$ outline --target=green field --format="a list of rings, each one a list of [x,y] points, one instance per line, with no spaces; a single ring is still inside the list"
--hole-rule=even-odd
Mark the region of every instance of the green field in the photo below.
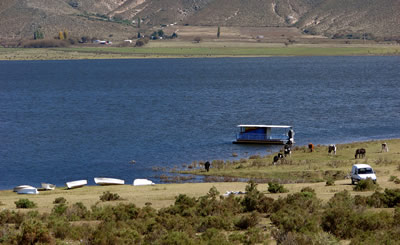
[[[258,57],[281,56],[346,56],[369,55],[400,55],[400,47],[389,45],[374,45],[370,46],[358,45],[338,45],[298,44],[286,46],[282,44],[225,42],[221,43],[206,42],[202,43],[182,42],[168,42],[164,43],[158,42],[151,43],[143,47],[108,47],[103,46],[95,47],[94,46],[88,47],[50,48],[41,48],[37,49],[29,48],[4,48],[0,49],[0,60],[37,60],[78,59],[105,59],[148,58],[173,58],[196,57]]]

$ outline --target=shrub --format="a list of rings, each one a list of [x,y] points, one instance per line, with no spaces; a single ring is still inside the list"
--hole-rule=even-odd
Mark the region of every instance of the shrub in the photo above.
[[[334,186],[335,185],[335,181],[332,179],[328,179],[326,182],[326,186]]]
[[[65,204],[67,202],[65,198],[63,197],[60,197],[56,198],[53,202],[53,204]]]
[[[355,191],[372,191],[376,189],[377,187],[377,186],[373,181],[371,178],[366,178],[368,179],[358,181],[357,185],[352,189]]]
[[[249,212],[257,210],[258,211],[262,212],[266,212],[270,210],[273,202],[272,198],[265,197],[265,195],[259,191],[257,189],[257,184],[253,181],[249,181],[249,182],[245,189],[246,193],[244,197],[241,202],[241,206],[242,205],[245,212]]]
[[[135,47],[141,47],[145,45],[146,44],[144,40],[140,39],[138,39],[135,44]]]
[[[29,200],[30,199],[18,199],[20,200],[16,201],[15,200],[16,208],[35,208],[37,206],[34,202]]]
[[[248,229],[248,228],[256,226],[259,222],[260,218],[258,213],[254,211],[250,214],[246,214],[242,216],[234,223],[235,227],[240,228],[238,229],[244,230]]]
[[[21,44],[21,47],[26,48],[42,48],[61,47],[65,47],[69,46],[69,43],[67,41],[59,40],[46,39],[43,39],[39,40],[32,40],[26,41]]]
[[[53,239],[45,225],[40,221],[35,219],[29,219],[25,221],[24,221],[21,226],[21,233],[18,237],[17,239],[18,244],[27,244],[48,243],[54,243]]]
[[[201,37],[197,36],[195,37],[194,37],[193,41],[196,43],[201,43],[199,42],[203,39]]]
[[[89,217],[90,215],[90,211],[87,210],[87,209],[82,202],[78,202],[72,205],[73,206],[68,207],[65,213],[66,216],[68,220],[72,221],[76,221],[84,219]]]
[[[103,193],[100,197],[99,197],[101,201],[105,202],[106,201],[110,201],[119,200],[121,199],[119,195],[116,193],[111,193],[108,191],[104,192]]]
[[[54,206],[52,210],[52,214],[55,214],[56,216],[60,216],[64,215],[68,207],[67,206],[65,203],[61,203],[59,204]]]
[[[270,193],[283,193],[290,192],[282,185],[277,183],[273,183],[271,182],[267,184],[269,185],[268,190]]]

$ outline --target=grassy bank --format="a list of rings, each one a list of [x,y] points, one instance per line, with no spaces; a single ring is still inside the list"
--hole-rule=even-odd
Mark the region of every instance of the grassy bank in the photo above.
[[[273,174],[297,171],[303,167],[307,167],[309,172],[332,169],[348,172],[352,163],[358,162],[371,164],[377,172],[378,185],[369,182],[354,188],[349,179],[341,179],[333,182],[297,183],[280,185],[230,182],[176,184],[161,184],[153,186],[87,186],[77,189],[68,190],[61,188],[51,191],[43,191],[38,195],[19,195],[10,191],[0,191],[0,244],[32,244],[36,243],[63,244],[258,244],[380,244],[398,244],[400,240],[399,232],[400,202],[400,166],[397,160],[399,154],[400,140],[387,140],[391,152],[380,153],[381,140],[338,145],[338,152],[336,156],[327,155],[326,146],[317,146],[313,153],[302,147],[296,148],[289,162],[285,162],[272,166],[277,171]],[[257,168],[260,172],[270,171],[259,164],[263,161],[270,161],[270,157],[252,157],[230,165],[241,164],[236,170]],[[367,150],[367,158],[354,161],[353,150],[362,147]],[[227,167],[217,170],[214,165],[209,174],[235,172]],[[228,197],[220,196],[227,191],[242,191],[247,193]],[[112,202],[105,198],[104,192],[111,192],[106,196],[120,199]],[[34,207],[16,209],[16,202],[20,205],[30,205]],[[192,170],[202,174],[207,174],[201,170]],[[241,177],[246,177],[245,172],[241,172]],[[278,189],[284,193],[275,193]],[[24,197],[30,200],[19,200]]]
[[[183,173],[196,174],[209,176],[209,181],[218,181],[214,183],[161,184],[154,186],[87,186],[82,188],[69,190],[58,188],[54,191],[44,191],[37,195],[27,196],[38,204],[37,210],[41,212],[49,212],[54,206],[53,201],[58,197],[65,197],[69,203],[81,202],[89,207],[99,201],[99,197],[103,192],[108,191],[119,194],[123,199],[114,203],[123,203],[132,202],[141,207],[149,202],[157,209],[171,205],[178,194],[186,194],[192,197],[198,197],[206,194],[211,187],[215,186],[222,195],[227,191],[244,191],[246,183],[240,182],[231,182],[237,180],[234,178],[254,178],[261,183],[258,189],[274,199],[287,194],[268,194],[266,181],[283,183],[290,193],[298,192],[303,188],[309,186],[316,190],[316,195],[325,202],[337,192],[344,190],[352,191],[350,180],[344,178],[349,172],[354,163],[367,163],[374,167],[377,173],[379,185],[383,188],[398,188],[397,184],[389,180],[391,176],[400,177],[399,167],[400,163],[400,139],[394,139],[385,141],[389,146],[390,152],[381,153],[381,141],[371,141],[337,145],[337,155],[328,155],[326,146],[316,146],[315,151],[310,153],[306,147],[297,147],[293,152],[291,157],[277,165],[272,165],[273,155],[265,156],[251,156],[247,159],[239,159],[233,162],[214,161],[208,173],[199,164],[194,168],[189,166]],[[25,197],[9,191],[0,191],[0,200],[3,204],[0,208],[16,210],[14,202],[20,198]],[[367,153],[365,159],[354,159],[355,148],[366,148]],[[330,179],[335,180],[335,186],[326,186],[326,181]],[[230,182],[219,182],[225,179]]]
[[[38,49],[28,48],[0,48],[0,60],[55,60],[78,59],[119,59],[142,58],[174,58],[197,57],[258,57],[281,56],[346,56],[369,55],[400,55],[400,48],[396,45],[358,45],[334,44],[330,45],[318,44],[297,44],[286,46],[282,44],[258,43],[222,42],[205,42],[201,43],[183,42],[152,42],[144,47],[137,48],[133,47],[107,47],[103,46],[93,47],[81,47],[77,46],[66,48],[42,48]]]

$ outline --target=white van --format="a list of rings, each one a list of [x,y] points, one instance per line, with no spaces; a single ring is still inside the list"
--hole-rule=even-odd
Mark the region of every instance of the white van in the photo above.
[[[368,178],[371,178],[375,184],[376,182],[376,176],[375,172],[370,165],[364,164],[354,164],[351,171],[351,178],[352,184],[355,184],[355,182],[359,182],[360,180],[364,180]]]

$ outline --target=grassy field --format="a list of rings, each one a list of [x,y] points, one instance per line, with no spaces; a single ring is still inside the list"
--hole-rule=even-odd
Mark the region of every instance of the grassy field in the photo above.
[[[108,47],[102,46],[96,47],[74,46],[67,48],[42,48],[38,49],[30,48],[0,48],[0,60],[57,60],[80,59],[118,59],[141,58],[174,58],[197,57],[258,57],[281,56],[344,56],[367,55],[400,55],[400,47],[396,45],[373,45],[353,44],[349,45],[345,44],[293,44],[286,46],[282,43],[233,42],[215,42],[207,41],[198,43],[194,43],[189,41],[154,41],[143,47],[138,48],[132,47]]]
[[[334,194],[343,190],[348,190],[355,195],[350,179],[344,179],[342,175],[338,175],[334,186],[326,186],[324,172],[338,172],[347,174],[354,163],[369,163],[376,171],[380,188],[396,188],[400,186],[389,180],[390,176],[400,177],[399,167],[400,163],[400,140],[386,140],[391,151],[381,153],[381,141],[372,141],[337,145],[338,151],[336,156],[328,155],[326,146],[317,146],[314,152],[310,153],[305,147],[299,147],[293,153],[289,161],[285,164],[272,165],[272,155],[255,159],[242,159],[235,163],[225,164],[223,168],[219,169],[214,165],[208,173],[201,169],[187,171],[187,173],[217,176],[234,176],[244,178],[251,178],[268,179],[283,182],[290,193],[298,192],[303,188],[308,186],[316,190],[317,197],[324,201],[329,200]],[[245,191],[246,182],[217,182],[210,183],[159,184],[154,186],[86,186],[82,188],[69,190],[58,188],[54,191],[41,191],[39,195],[19,195],[9,190],[0,191],[0,209],[16,209],[14,202],[22,198],[28,198],[38,204],[37,211],[42,212],[50,212],[54,206],[53,201],[58,197],[65,197],[69,204],[80,202],[89,207],[99,201],[99,196],[106,191],[119,194],[124,200],[111,203],[115,204],[122,202],[127,203],[132,202],[142,208],[149,201],[156,210],[173,204],[177,195],[184,194],[194,197],[204,196],[214,185],[222,195],[227,191]],[[286,194],[270,194],[267,190],[269,186],[265,183],[260,183],[257,189],[275,199]],[[362,147],[367,150],[366,159],[354,159],[354,149]],[[371,195],[372,192],[362,192],[361,195]],[[308,174],[298,174],[304,172]],[[303,178],[301,182],[299,178]]]

